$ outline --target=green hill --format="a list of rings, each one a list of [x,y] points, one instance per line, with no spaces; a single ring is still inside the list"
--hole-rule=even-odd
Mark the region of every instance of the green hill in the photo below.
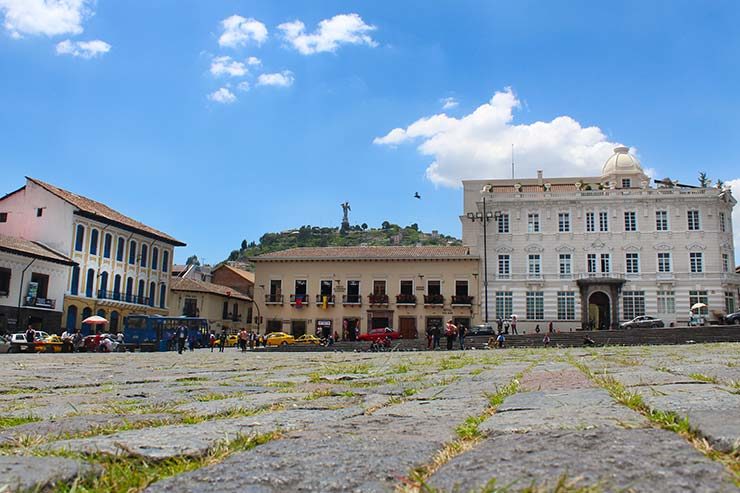
[[[417,223],[404,227],[386,222],[379,229],[369,228],[367,224],[351,226],[347,232],[341,232],[339,228],[322,227],[306,225],[296,229],[275,233],[266,233],[256,242],[242,241],[241,248],[231,252],[227,260],[245,263],[251,271],[252,266],[247,259],[262,254],[297,247],[352,246],[366,245],[377,246],[400,245],[404,246],[423,245],[459,245],[463,243],[455,237],[439,234],[437,232],[427,233],[419,230]]]

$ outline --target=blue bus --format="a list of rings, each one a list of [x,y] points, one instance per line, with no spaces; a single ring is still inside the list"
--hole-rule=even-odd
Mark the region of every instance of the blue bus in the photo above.
[[[176,350],[176,333],[179,326],[184,325],[188,330],[188,341],[195,341],[196,347],[207,347],[209,342],[209,329],[208,320],[203,318],[181,317],[170,317],[139,315],[132,315],[124,318],[123,330],[124,336],[124,342],[127,350],[154,351]]]

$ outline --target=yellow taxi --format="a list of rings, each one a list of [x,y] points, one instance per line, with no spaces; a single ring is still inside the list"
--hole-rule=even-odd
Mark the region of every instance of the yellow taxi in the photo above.
[[[304,334],[295,339],[295,343],[300,344],[312,344],[317,345],[321,344],[321,340],[317,337],[313,335],[309,334]]]
[[[51,335],[39,341],[35,341],[35,352],[61,352],[63,345],[61,337],[57,335]]]
[[[225,347],[233,347],[237,345],[238,341],[238,337],[239,336],[231,334],[233,335],[228,335],[226,338]],[[215,341],[214,345],[216,346],[220,346],[220,338]]]
[[[281,332],[274,332],[266,335],[267,340],[266,344],[269,346],[282,346],[295,343],[295,339],[292,335]]]

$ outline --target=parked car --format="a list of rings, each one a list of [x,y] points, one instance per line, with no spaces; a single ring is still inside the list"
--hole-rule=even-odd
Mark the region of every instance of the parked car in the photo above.
[[[266,335],[266,346],[284,346],[290,344],[294,344],[295,340],[294,336],[281,332],[273,332]]]
[[[725,318],[725,323],[730,325],[734,324],[736,325],[740,325],[740,311],[729,314]]]
[[[225,347],[234,347],[237,345],[238,341],[238,336],[233,334],[231,335],[227,335],[225,345]],[[215,346],[219,346],[220,344],[220,338],[219,338],[214,342]]]
[[[295,339],[295,343],[300,344],[310,344],[317,345],[321,344],[321,340],[317,337],[313,335],[309,334],[304,334]]]
[[[125,351],[125,346],[119,343],[114,335],[108,334],[101,334],[99,339],[97,335],[90,335],[83,338],[83,342],[80,350],[88,352],[112,352]]]
[[[484,324],[474,325],[469,329],[468,336],[487,336],[494,335],[496,331],[493,326]]]
[[[358,340],[363,341],[379,341],[384,340],[387,336],[391,339],[400,339],[400,332],[394,330],[388,327],[384,328],[378,328],[370,329],[367,333],[359,335]]]
[[[646,328],[655,328],[664,327],[664,322],[660,319],[654,317],[648,316],[639,316],[629,321],[621,323],[620,326],[621,329]]]

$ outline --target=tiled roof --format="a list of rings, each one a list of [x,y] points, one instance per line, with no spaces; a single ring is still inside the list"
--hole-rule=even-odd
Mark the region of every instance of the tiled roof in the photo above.
[[[232,272],[246,280],[252,283],[256,282],[255,281],[255,277],[253,272],[251,272],[231,266],[227,264],[222,264],[212,271],[214,272],[218,270],[224,268]]]
[[[45,189],[54,195],[76,207],[81,211],[88,214],[95,219],[113,223],[147,236],[155,238],[175,246],[186,246],[184,243],[164,233],[126,216],[112,209],[104,204],[57,187],[34,178],[26,177],[29,181]]]
[[[176,291],[197,292],[213,294],[247,301],[253,301],[247,296],[242,294],[233,288],[203,281],[186,278],[173,278],[172,281],[171,290]]]
[[[39,242],[30,241],[25,239],[3,235],[0,235],[0,251],[3,251],[29,257],[36,258],[66,265],[76,265],[76,263],[69,258],[53,250]]]
[[[252,258],[256,261],[267,260],[282,260],[286,259],[295,260],[313,259],[322,260],[371,259],[415,260],[474,258],[470,255],[468,246],[350,246],[348,247],[312,247],[294,248],[265,254]]]

